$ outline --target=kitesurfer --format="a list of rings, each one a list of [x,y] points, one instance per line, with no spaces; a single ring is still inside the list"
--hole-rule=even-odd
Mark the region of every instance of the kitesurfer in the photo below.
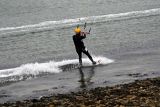
[[[79,26],[78,26],[74,29],[75,35],[73,35],[73,39],[75,46],[76,51],[79,57],[79,65],[82,66],[82,52],[87,55],[90,60],[91,60],[92,64],[96,64],[96,62],[95,62],[90,54],[87,49],[84,45],[83,40],[84,39],[86,38],[86,34],[89,34],[91,32],[81,32],[81,30]]]

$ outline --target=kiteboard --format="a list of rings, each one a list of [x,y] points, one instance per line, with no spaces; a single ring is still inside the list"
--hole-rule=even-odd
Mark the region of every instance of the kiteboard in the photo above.
[[[93,67],[103,65],[101,60],[99,59],[100,60],[96,60],[96,64],[92,64],[86,65],[84,64],[81,66],[78,67],[84,68],[89,67]]]
[[[85,68],[98,66],[103,65],[102,62],[102,60],[98,59],[100,60],[96,60],[96,64],[88,63],[86,63],[84,62],[81,67],[78,63],[72,64],[72,63],[61,66],[60,67],[63,71],[67,71],[78,68]]]

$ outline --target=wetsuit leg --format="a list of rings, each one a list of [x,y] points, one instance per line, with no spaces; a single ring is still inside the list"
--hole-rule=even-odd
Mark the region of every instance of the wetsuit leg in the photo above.
[[[79,57],[79,63],[81,67],[82,65],[82,51],[79,51],[77,52]]]
[[[93,61],[93,59],[89,53],[88,50],[85,49],[81,51],[83,52],[83,53],[87,55],[90,60],[91,60],[93,64],[95,61]]]

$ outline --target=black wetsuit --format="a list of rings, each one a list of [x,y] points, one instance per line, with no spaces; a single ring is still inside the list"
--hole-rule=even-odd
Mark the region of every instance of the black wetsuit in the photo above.
[[[84,41],[82,40],[86,38],[86,34],[83,34],[82,36],[79,34],[75,34],[77,35],[73,35],[73,40],[75,45],[76,51],[77,52],[79,57],[79,62],[81,66],[82,64],[82,52],[87,55],[92,62],[93,63],[95,63],[92,58],[88,51],[85,47],[83,42]]]

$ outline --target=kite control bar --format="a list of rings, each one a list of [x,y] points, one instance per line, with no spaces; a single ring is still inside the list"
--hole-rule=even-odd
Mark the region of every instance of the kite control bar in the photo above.
[[[90,34],[91,30],[91,26],[88,32],[81,32],[84,34]],[[87,25],[86,21],[84,25],[84,31]]]

